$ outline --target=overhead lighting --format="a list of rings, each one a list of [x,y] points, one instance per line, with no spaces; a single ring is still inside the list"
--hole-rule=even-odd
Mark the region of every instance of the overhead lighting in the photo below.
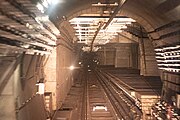
[[[47,0],[47,2],[51,5],[55,5],[59,3],[61,1],[59,0]]]
[[[48,1],[46,0],[44,0],[42,3],[43,6],[47,8],[49,7]]]
[[[114,18],[118,21],[116,22],[134,22],[136,21],[131,18]]]
[[[44,8],[42,4],[38,3],[37,3],[36,7],[43,13],[44,13]]]
[[[84,43],[92,43],[87,41],[91,39],[93,39],[95,34],[95,33],[99,27],[99,23],[101,22],[103,23],[107,23],[109,19],[110,18],[98,17],[78,17],[70,20],[69,21],[73,26],[76,31],[76,34],[75,34],[79,40],[80,41],[77,41],[82,43],[84,40]],[[122,29],[126,29],[128,27],[125,25],[130,24],[132,23],[130,22],[134,22],[136,21],[130,18],[113,18],[112,22],[110,24],[107,28],[108,29],[100,29],[97,35],[96,36],[96,40],[95,38],[94,44],[102,44],[110,42],[111,39],[115,38],[115,35],[118,35],[119,32],[122,32]]]
[[[61,0],[41,0],[41,3],[37,3],[36,7],[43,13],[51,6],[53,5],[53,6],[61,2],[59,1]]]
[[[59,35],[60,33],[58,29],[55,29],[54,32],[55,35]]]
[[[171,46],[159,48],[155,49],[156,54],[156,58],[158,63],[159,70],[160,69],[172,72],[180,72],[180,69],[178,69],[176,68],[180,66],[180,59],[179,61],[180,55],[180,45],[175,45],[177,46]]]
[[[113,7],[118,6],[118,3],[117,2],[109,4],[101,3],[99,2],[95,4],[92,4],[93,7],[101,7],[112,6]]]
[[[31,46],[29,44],[24,44],[22,45],[20,46],[27,49]]]
[[[49,21],[49,16],[47,15],[43,16],[39,16],[34,19],[38,22],[40,21],[45,22]]]
[[[26,23],[26,27],[29,27],[30,24],[28,23]]]
[[[75,29],[90,29],[94,28],[92,29],[96,28],[97,30],[97,26],[92,26],[86,27],[82,26],[84,27],[80,26],[72,27]]]

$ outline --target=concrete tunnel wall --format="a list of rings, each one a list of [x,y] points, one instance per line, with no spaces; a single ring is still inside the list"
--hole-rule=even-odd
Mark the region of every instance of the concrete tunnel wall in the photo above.
[[[70,66],[75,64],[76,60],[72,48],[68,48],[68,47],[62,44],[55,48],[54,50],[47,61],[45,68],[45,88],[46,92],[52,92],[52,109],[54,110],[60,107],[66,96],[69,90],[73,83],[73,70],[72,72],[69,68]]]
[[[138,69],[140,70],[141,75],[148,76],[159,76],[159,73],[157,63],[155,56],[155,53],[154,48],[150,40],[148,39],[144,39],[143,46],[144,46],[144,50],[142,50],[139,43],[123,43],[119,44],[111,43],[104,46],[97,52],[99,60],[101,65],[113,65],[116,67],[126,67]]]
[[[44,77],[43,72],[44,72],[43,67],[43,62],[45,58],[45,56],[37,55],[21,55],[20,60],[17,64],[13,64],[15,69],[10,75],[8,80],[7,78],[8,83],[5,87],[2,93],[1,92],[0,101],[2,102],[0,107],[1,111],[0,115],[0,119],[5,120],[17,120],[15,119],[22,120],[37,120],[44,119],[46,118],[46,114],[43,95],[39,95],[35,93],[37,93],[37,88],[36,84]],[[8,70],[6,69],[12,66],[9,65],[4,67],[4,70]]]
[[[73,71],[70,71],[69,68],[75,62],[73,50],[67,48],[60,45],[55,49],[53,50],[51,55],[47,56],[35,55],[22,55],[21,60],[17,65],[15,71],[12,73],[8,83],[5,87],[1,94],[0,99],[3,103],[6,101],[6,104],[2,104],[1,103],[0,109],[1,107],[0,119],[7,120],[16,120],[14,119],[23,120],[45,120],[48,115],[45,103],[45,96],[36,94],[38,90],[36,84],[40,82],[45,82],[45,92],[51,92],[52,96],[52,101],[50,101],[52,105],[52,111],[60,107],[73,82]]]

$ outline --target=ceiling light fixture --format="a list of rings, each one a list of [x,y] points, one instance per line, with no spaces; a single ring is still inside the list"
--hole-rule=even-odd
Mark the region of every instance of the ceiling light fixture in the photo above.
[[[42,4],[38,3],[37,3],[36,7],[43,13],[44,13],[44,8]]]
[[[76,32],[75,34],[79,40],[78,42],[85,43],[90,43],[90,44],[92,43],[87,41],[94,39],[93,38],[93,36],[94,36],[96,32],[99,27],[99,22],[101,21],[102,23],[107,23],[109,19],[108,17],[79,17],[69,20],[69,21],[72,25]],[[127,28],[127,26],[125,25],[130,24],[133,22],[135,22],[136,21],[130,18],[122,17],[116,17],[118,18],[113,18],[113,19],[106,29],[101,29],[99,31],[94,41],[94,44],[99,45],[97,44],[102,44],[110,42],[111,39],[115,38],[116,35],[118,35],[118,33],[124,31],[122,30]],[[105,24],[103,24],[102,27],[103,28],[104,28]],[[100,2],[99,4],[101,4]]]

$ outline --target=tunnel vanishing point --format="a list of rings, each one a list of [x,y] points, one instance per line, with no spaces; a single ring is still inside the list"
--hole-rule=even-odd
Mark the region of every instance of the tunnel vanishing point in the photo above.
[[[180,118],[180,0],[0,0],[0,120],[179,120]]]

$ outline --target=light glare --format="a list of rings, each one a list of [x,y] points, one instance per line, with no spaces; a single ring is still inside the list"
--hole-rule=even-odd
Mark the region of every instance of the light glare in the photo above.
[[[74,70],[74,66],[70,66],[69,68],[70,70]]]
[[[61,1],[57,0],[48,0],[48,3],[52,4],[50,5],[55,5],[59,3]]]

